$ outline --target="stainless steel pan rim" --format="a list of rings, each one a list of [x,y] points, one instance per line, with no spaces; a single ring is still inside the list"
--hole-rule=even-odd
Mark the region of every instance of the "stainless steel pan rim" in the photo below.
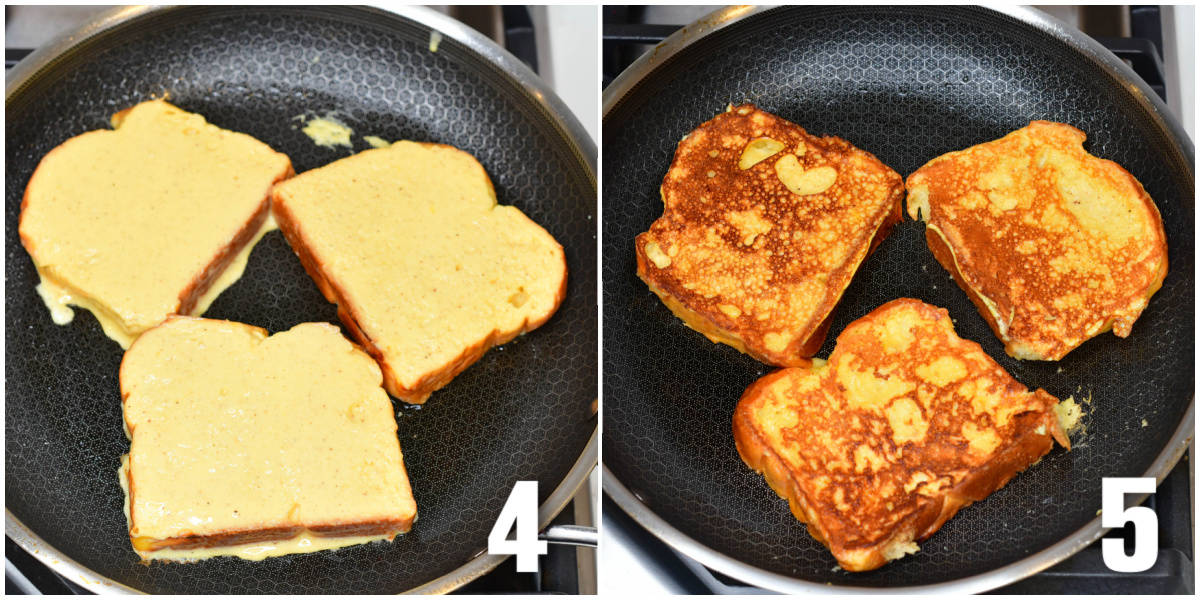
[[[670,525],[656,514],[618,480],[608,468],[603,468],[603,490],[639,524],[673,548],[709,567],[744,582],[779,592],[795,594],[816,593],[878,594],[886,592],[903,593],[942,593],[973,594],[989,591],[1037,573],[1062,561],[1099,539],[1108,528],[1102,528],[1099,516],[1063,540],[1037,553],[999,569],[962,579],[933,585],[884,588],[849,586],[834,586],[792,578],[759,568],[713,550]],[[1160,484],[1191,443],[1194,430],[1194,403],[1176,430],[1169,445],[1155,460],[1143,476],[1153,477]],[[1148,495],[1126,497],[1126,507],[1142,503]]]
[[[427,26],[475,51],[513,78],[538,101],[556,124],[567,133],[568,137],[587,164],[589,176],[595,181],[596,145],[580,122],[546,83],[517,58],[491,40],[463,23],[430,9],[420,6],[400,6],[383,4],[372,6],[379,10],[392,13]],[[66,33],[36,50],[6,73],[6,100],[52,61],[84,40],[98,35],[123,23],[149,14],[169,12],[177,7],[142,6],[118,8],[107,12],[77,29]]]
[[[1109,529],[1102,527],[1099,516],[1063,540],[1035,554],[1001,568],[970,577],[934,585],[887,588],[827,585],[788,577],[756,567],[711,549],[667,523],[630,490],[605,466],[603,470],[603,490],[639,524],[673,548],[711,568],[747,583],[785,593],[877,593],[886,592],[913,593],[978,593],[994,589],[1034,574],[1059,563],[1100,538]],[[1163,102],[1131,68],[1092,38],[1039,10],[1021,6],[993,6],[989,9],[1022,21],[1062,41],[1103,67],[1122,82],[1161,127],[1169,133],[1190,162],[1194,163],[1194,144]],[[658,66],[699,39],[747,18],[775,8],[771,6],[737,6],[718,9],[694,23],[683,28],[643,55],[617,77],[603,92],[603,113],[606,117],[620,100]],[[1195,429],[1194,396],[1168,443],[1143,475],[1161,483],[1192,443]],[[1126,507],[1138,505],[1149,495],[1126,496]]]
[[[538,102],[555,125],[563,131],[585,166],[590,179],[595,183],[596,145],[579,121],[546,83],[515,57],[491,40],[462,23],[433,10],[419,6],[377,5],[377,9],[423,24],[471,49],[511,77]],[[127,22],[150,14],[171,11],[175,7],[141,6],[119,8],[102,14],[93,21],[64,34],[30,54],[6,73],[6,101],[51,62],[81,42]],[[141,592],[97,573],[51,546],[26,526],[6,507],[5,531],[19,546],[46,565],[71,581],[93,592],[103,594],[135,594]],[[567,474],[539,509],[539,529],[545,528],[579,490],[597,463],[597,435],[594,431],[585,448]],[[417,594],[437,594],[450,592],[489,572],[507,557],[482,553],[459,568],[410,591]]]
[[[1059,20],[1039,10],[1027,7],[1000,5],[987,8],[1022,21],[1055,37],[1099,64],[1124,83],[1144,107],[1155,116],[1155,121],[1169,131],[1190,160],[1194,161],[1194,144],[1182,126],[1169,111],[1164,103],[1130,67],[1093,39]],[[604,116],[632,89],[662,63],[699,39],[749,17],[777,8],[776,6],[738,6],[719,9],[677,32],[640,57],[617,77],[603,92],[602,104]]]

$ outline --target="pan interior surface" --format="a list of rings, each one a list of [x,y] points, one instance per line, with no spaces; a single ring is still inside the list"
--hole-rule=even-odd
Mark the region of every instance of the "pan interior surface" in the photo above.
[[[588,164],[565,131],[514,78],[448,35],[433,53],[428,26],[369,8],[192,7],[147,13],[90,39],[53,61],[7,100],[6,146],[6,505],[14,516],[53,547],[97,573],[138,590],[159,593],[398,593],[434,581],[486,551],[487,535],[516,480],[538,480],[541,503],[570,472],[596,428],[595,179]],[[117,374],[122,351],[82,309],[69,326],[55,326],[35,290],[37,275],[17,236],[23,189],[41,157],[71,136],[107,127],[110,115],[137,102],[164,95],[183,109],[202,114],[215,125],[249,134],[290,156],[298,173],[369,148],[361,136],[446,143],[475,155],[491,176],[500,203],[517,206],[564,245],[569,273],[567,296],[559,311],[542,327],[490,352],[417,409],[394,400],[403,453],[418,506],[418,519],[411,532],[394,541],[253,562],[225,557],[189,564],[140,564],[130,545],[116,475],[120,456],[129,450],[123,430]],[[242,279],[219,298],[205,316],[240,321],[278,332],[307,321],[337,322],[335,306],[325,301],[278,230],[267,235],[254,250]],[[332,115],[354,129],[354,149],[317,147],[302,131],[301,115]]]
[[[1141,476],[1168,443],[1192,401],[1194,386],[1194,176],[1190,159],[1112,75],[1061,41],[1013,18],[975,8],[790,7],[762,12],[715,31],[660,62],[607,111],[604,123],[604,206],[605,418],[603,454],[607,469],[654,514],[699,544],[742,563],[796,580],[837,586],[886,587],[944,583],[1001,568],[1065,539],[1097,516],[1102,476]],[[829,335],[818,356],[827,357],[845,325],[892,299],[910,296],[948,309],[960,337],[977,342],[1022,384],[1081,402],[1085,414],[1070,453],[1059,447],[986,500],[966,508],[920,546],[920,552],[866,573],[847,573],[791,514],[786,503],[738,458],[731,432],[732,413],[745,387],[773,369],[725,345],[714,344],[682,324],[636,276],[633,240],[663,212],[658,189],[680,139],[701,123],[740,102],[752,102],[819,135],[839,135],[906,176],[937,155],[998,138],[1039,118],[1068,123],[1088,133],[1088,151],[1119,163],[1136,176],[1161,210],[1169,246],[1169,273],[1126,340],[1104,333],[1054,363],[1010,359],[973,305],[926,248],[923,225],[906,218],[862,265],[836,312]]]

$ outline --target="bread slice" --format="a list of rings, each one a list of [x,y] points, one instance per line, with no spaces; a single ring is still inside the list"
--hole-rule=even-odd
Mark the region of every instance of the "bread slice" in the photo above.
[[[726,343],[766,363],[784,366],[804,365],[823,343],[835,308],[862,261],[874,250],[901,218],[902,178],[872,155],[839,138],[812,136],[799,126],[749,105],[733,107],[685,136],[662,183],[663,215],[634,240],[638,275],[683,322],[715,342]]]
[[[337,304],[340,319],[381,366],[387,391],[403,401],[419,404],[482,356],[487,349],[544,324],[556,310],[565,296],[566,266],[562,248],[551,235],[515,207],[499,205],[484,168],[472,156],[449,146],[401,141],[386,148],[368,150],[308,172],[275,187],[272,197],[275,215],[286,238],[328,300]]]
[[[252,559],[297,552],[308,552],[391,537],[409,531],[417,512],[403,462],[392,404],[382,388],[380,370],[370,357],[327,323],[306,323],[269,337],[266,330],[236,322],[175,316],[143,334],[125,354],[119,372],[125,424],[131,443],[119,477],[127,492],[126,505],[131,543],[142,559],[190,560],[226,554]]]
[[[772,489],[788,501],[792,512],[831,551],[841,567],[852,572],[874,569],[918,549],[915,542],[930,537],[961,508],[984,498],[1048,452],[1056,440],[1069,449],[1069,441],[1053,410],[1058,401],[1042,389],[1032,392],[1011,377],[975,343],[957,337],[946,310],[911,299],[897,299],[850,324],[839,337],[827,363],[816,359],[812,367],[781,369],[758,380],[747,389],[734,412],[733,429],[736,446],[745,463],[765,476]]]
[[[1067,124],[1037,121],[998,140],[943,155],[926,164],[908,177],[908,215],[926,222],[926,241],[937,260],[952,274],[1014,358],[1057,361],[1089,338],[1110,330],[1120,337],[1128,337],[1133,324],[1163,282],[1167,269],[1167,245],[1160,213],[1139,182],[1118,164],[1092,156],[1083,149],[1085,133]]]
[[[269,215],[268,192],[273,184],[293,174],[289,158],[253,138],[206,123],[204,118],[155,99],[122,111],[112,117],[113,130],[97,130],[73,137],[51,151],[40,161],[25,190],[19,225],[20,236],[41,277],[39,292],[47,303],[57,324],[65,324],[74,316],[67,304],[86,308],[94,314],[108,336],[127,348],[134,338],[172,314],[199,314],[219,291],[236,281],[236,277],[218,278],[260,232]]]

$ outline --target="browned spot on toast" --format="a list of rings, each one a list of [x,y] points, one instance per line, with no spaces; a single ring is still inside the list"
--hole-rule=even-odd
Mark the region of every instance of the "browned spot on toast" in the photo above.
[[[698,127],[680,143],[661,187],[665,211],[635,243],[639,276],[685,323],[715,341],[727,343],[769,364],[802,365],[822,343],[832,312],[859,265],[899,219],[902,178],[870,154],[839,138],[811,136],[801,127],[749,105],[735,107]]]

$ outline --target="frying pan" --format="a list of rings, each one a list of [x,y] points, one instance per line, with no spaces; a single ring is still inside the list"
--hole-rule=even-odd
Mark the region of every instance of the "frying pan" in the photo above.
[[[859,7],[724,8],[677,33],[632,65],[604,92],[603,308],[605,315],[604,489],[625,511],[664,541],[708,566],[751,584],[789,593],[880,590],[975,592],[995,588],[1048,567],[1099,538],[1102,476],[1165,477],[1190,442],[1193,430],[1194,360],[1194,146],[1158,99],[1125,65],[1093,41],[1032,9],[1013,8]],[[910,556],[865,574],[844,572],[758,475],[743,465],[733,444],[730,418],[743,390],[771,369],[725,345],[715,345],[683,325],[636,277],[632,239],[662,213],[658,189],[680,138],[730,104],[748,101],[817,133],[844,137],[906,176],[935,156],[999,137],[1038,118],[1071,123],[1089,134],[1085,149],[1130,169],[1156,201],[1168,234],[1170,272],[1127,339],[1103,334],[1056,362],[1018,361],[1007,356],[979,313],[926,248],[922,224],[905,219],[864,263],[845,294],[819,357],[828,356],[838,333],[851,321],[896,297],[913,297],[948,309],[960,336],[975,341],[1023,384],[1084,401],[1083,425],[1070,452],[1058,448],[984,501],[963,510]]]
[[[91,590],[191,593],[368,593],[449,591],[488,571],[505,557],[486,555],[486,536],[516,480],[539,481],[540,525],[545,527],[577,489],[596,461],[595,145],[552,92],[515,58],[463,25],[426,9],[264,7],[122,8],[32,55],[9,74],[6,101],[6,373],[5,443],[6,533],[37,557]],[[16,235],[22,191],[39,159],[57,144],[84,131],[106,128],[110,114],[143,100],[163,96],[220,126],[252,135],[291,157],[298,173],[351,154],[316,146],[298,129],[297,115],[333,112],[355,130],[355,151],[365,148],[358,135],[446,143],[476,155],[492,177],[500,203],[516,205],[564,245],[570,275],[565,302],[545,326],[490,352],[418,409],[395,401],[399,434],[420,514],[412,531],[393,542],[256,562],[219,558],[192,564],[140,564],[129,544],[115,469],[128,446],[122,428],[117,372],[122,353],[85,310],[69,326],[54,326],[34,290],[38,278]],[[220,297],[205,316],[242,321],[277,332],[307,321],[337,322],[335,307],[324,300],[281,235],[272,231],[254,250],[243,278]],[[429,47],[433,31],[444,37],[434,53]]]

